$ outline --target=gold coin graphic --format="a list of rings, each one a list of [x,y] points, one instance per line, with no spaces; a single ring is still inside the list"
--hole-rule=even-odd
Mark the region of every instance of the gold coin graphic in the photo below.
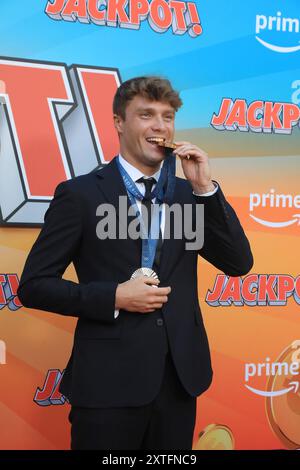
[[[269,379],[267,385],[267,392],[275,392],[273,396],[266,397],[266,411],[269,422],[272,429],[275,434],[287,448],[292,449],[300,448],[300,392],[299,388],[300,376],[300,342],[298,339],[285,349],[278,358],[272,365],[275,369]]]
[[[197,442],[193,447],[193,450],[234,450],[234,437],[231,431],[228,426],[217,424],[210,424],[199,434],[199,438]]]

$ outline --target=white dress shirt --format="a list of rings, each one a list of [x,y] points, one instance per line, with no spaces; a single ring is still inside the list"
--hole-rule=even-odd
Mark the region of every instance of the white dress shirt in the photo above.
[[[142,177],[147,178],[154,178],[158,181],[161,171],[162,163],[161,163],[160,169],[151,176],[145,175],[139,170],[131,164],[126,160],[119,154],[119,161],[130,177],[135,183],[140,192],[144,197],[145,191],[145,187],[144,183],[138,182],[136,181]],[[165,205],[163,202],[161,213],[161,223],[160,227],[162,236],[162,239],[164,235],[165,221]],[[193,192],[194,195],[199,196],[209,196],[215,194],[218,189],[218,186],[215,182],[215,189],[207,193],[201,194],[200,195]],[[136,203],[140,212],[141,212],[141,201],[136,199]],[[116,319],[119,313],[119,310],[115,310],[115,317]],[[155,203],[155,199],[156,198],[152,199],[152,203]],[[154,184],[151,191],[155,188],[155,184]]]

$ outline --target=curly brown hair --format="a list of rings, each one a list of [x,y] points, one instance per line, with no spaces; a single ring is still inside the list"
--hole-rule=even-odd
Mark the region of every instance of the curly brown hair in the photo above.
[[[174,90],[169,80],[167,79],[156,76],[143,76],[141,77],[136,77],[123,82],[117,90],[113,102],[113,113],[119,116],[125,121],[126,115],[126,108],[128,104],[135,96],[139,95],[152,101],[157,101],[166,102],[172,106],[177,111],[183,104],[178,92]]]

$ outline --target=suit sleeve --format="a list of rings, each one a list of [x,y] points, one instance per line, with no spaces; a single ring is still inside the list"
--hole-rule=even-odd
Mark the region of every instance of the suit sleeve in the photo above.
[[[82,211],[78,195],[70,189],[68,181],[59,184],[56,188],[54,196],[44,216],[44,225],[27,258],[21,278],[18,290],[18,295],[24,307],[39,309],[64,315],[96,320],[106,323],[114,323],[115,293],[118,282],[103,282],[97,281],[84,284],[62,279],[63,274],[68,266],[78,254],[82,233]]]
[[[195,196],[197,203],[204,204],[204,242],[203,246],[199,251],[199,255],[229,276],[239,276],[247,274],[251,269],[253,265],[253,258],[249,242],[234,210],[225,198],[220,186],[214,195],[205,197]]]

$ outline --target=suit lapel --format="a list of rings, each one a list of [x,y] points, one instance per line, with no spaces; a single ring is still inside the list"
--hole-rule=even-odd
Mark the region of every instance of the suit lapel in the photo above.
[[[114,206],[116,211],[116,215],[119,223],[123,225],[123,229],[127,232],[128,224],[134,220],[136,216],[127,216],[130,207],[130,203],[124,183],[116,162],[116,157],[104,167],[96,172],[97,178],[97,185],[103,196],[106,201]],[[134,240],[127,238],[135,247],[141,251],[141,239]],[[120,210],[121,206],[119,206],[120,202],[119,197],[121,196],[124,198],[122,202],[122,209],[126,210],[126,213],[121,215]]]
[[[128,198],[126,189],[121,175],[118,169],[116,162],[116,156],[112,161],[96,172],[98,179],[98,186],[103,195],[107,202],[112,203],[117,210],[119,206],[119,196],[126,196],[128,200]]]

